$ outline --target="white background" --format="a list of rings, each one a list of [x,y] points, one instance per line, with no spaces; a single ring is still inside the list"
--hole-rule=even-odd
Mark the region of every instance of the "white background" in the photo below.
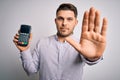
[[[120,54],[119,48],[120,42],[120,19],[120,10],[119,6],[120,4],[120,0],[42,0],[0,0],[0,80],[38,80],[38,74],[30,77],[27,76],[22,67],[19,56],[19,52],[15,46],[12,41],[14,36],[17,32],[21,24],[28,24],[32,26],[33,39],[32,42],[31,46],[32,50],[34,48],[36,43],[39,38],[46,37],[52,35],[56,33],[56,27],[54,22],[55,14],[56,10],[61,3],[65,2],[69,2],[75,5],[78,9],[79,14],[78,15],[79,24],[76,27],[74,31],[75,36],[78,37],[80,36],[81,28],[82,17],[85,10],[87,10],[92,6],[101,11],[101,18],[106,17],[108,18],[108,22],[107,41],[107,47],[104,53],[104,60],[103,60],[99,63],[93,66],[88,66],[87,64],[84,68],[84,80],[120,80]]]

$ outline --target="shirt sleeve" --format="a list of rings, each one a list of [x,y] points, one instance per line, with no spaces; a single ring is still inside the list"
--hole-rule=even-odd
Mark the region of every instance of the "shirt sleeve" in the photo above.
[[[81,55],[82,60],[89,65],[93,65],[96,64],[102,60],[103,60],[103,56],[101,56],[98,60],[94,61],[91,61],[87,59],[83,56]]]
[[[28,50],[21,52],[20,52],[22,64],[24,69],[28,75],[29,75],[33,74],[37,72],[39,68],[39,57],[37,49],[34,50],[32,55],[32,53],[31,52],[29,48]]]

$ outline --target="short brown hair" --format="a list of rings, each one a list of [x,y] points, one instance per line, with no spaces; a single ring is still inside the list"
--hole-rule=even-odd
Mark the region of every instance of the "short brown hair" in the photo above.
[[[58,8],[56,12],[56,16],[58,12],[58,11],[63,10],[69,10],[73,11],[76,18],[77,18],[78,13],[77,10],[77,9],[73,4],[69,3],[64,3],[62,4],[58,7]]]

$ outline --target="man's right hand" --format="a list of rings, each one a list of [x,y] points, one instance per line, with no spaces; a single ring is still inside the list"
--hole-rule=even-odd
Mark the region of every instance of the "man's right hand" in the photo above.
[[[27,46],[22,46],[18,45],[18,42],[19,34],[16,34],[14,37],[13,41],[16,46],[20,51],[21,52],[26,50],[30,47],[30,43],[32,39],[32,34],[30,34],[29,42]]]

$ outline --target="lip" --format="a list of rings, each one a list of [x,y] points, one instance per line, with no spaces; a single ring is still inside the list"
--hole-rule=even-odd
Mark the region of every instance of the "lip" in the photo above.
[[[62,28],[64,27],[60,28],[62,30],[68,30],[68,28]]]
[[[63,32],[65,32],[69,29],[67,28],[60,28],[60,30]]]

